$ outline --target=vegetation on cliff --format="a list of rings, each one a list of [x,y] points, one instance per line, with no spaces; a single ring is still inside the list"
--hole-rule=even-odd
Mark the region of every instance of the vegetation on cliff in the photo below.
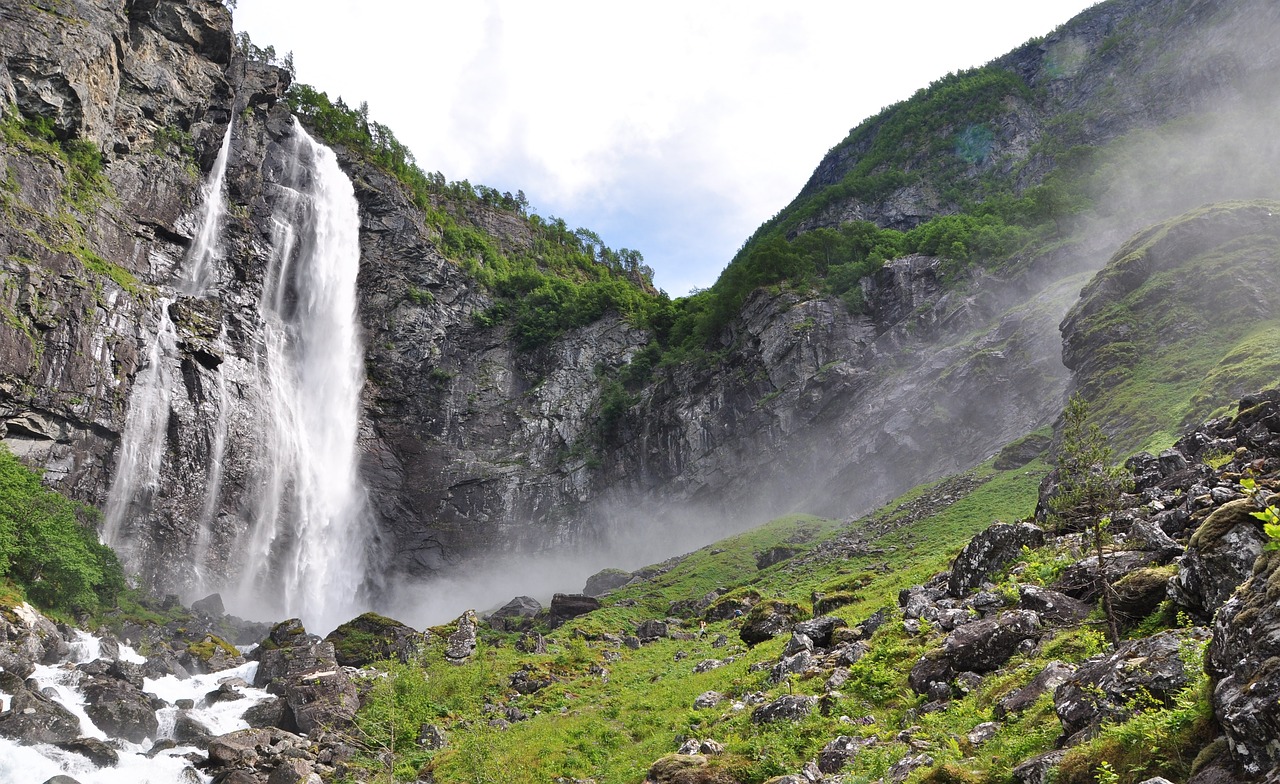
[[[71,615],[91,612],[113,606],[125,587],[123,570],[113,551],[98,541],[96,527],[100,515],[96,510],[42,486],[38,475],[19,462],[6,446],[0,445],[0,576],[11,589],[42,608]]]
[[[439,235],[441,252],[464,267],[498,298],[494,306],[480,318],[486,326],[510,321],[518,347],[528,351],[543,346],[566,331],[593,322],[612,310],[638,325],[647,326],[670,306],[668,298],[653,287],[652,272],[637,250],[609,248],[596,233],[586,228],[571,229],[561,218],[545,218],[531,211],[522,191],[514,195],[465,181],[449,182],[441,173],[426,173],[388,127],[369,118],[367,104],[354,109],[305,84],[294,83],[286,96],[295,115],[324,141],[360,155],[399,178]],[[528,242],[506,243],[480,226],[479,217],[486,211],[500,211],[516,219]]]

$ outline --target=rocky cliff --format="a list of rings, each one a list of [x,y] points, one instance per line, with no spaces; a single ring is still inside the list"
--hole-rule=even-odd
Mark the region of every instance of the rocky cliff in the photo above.
[[[638,564],[793,509],[852,516],[921,481],[970,466],[1055,417],[1068,384],[1057,326],[1083,282],[1076,270],[1098,268],[1117,243],[1101,228],[1019,258],[1004,272],[956,272],[937,257],[899,258],[861,282],[862,313],[804,287],[776,286],[752,294],[703,359],[632,374],[652,336],[613,313],[532,350],[520,350],[509,326],[487,318],[496,297],[447,252],[443,234],[400,180],[353,149],[336,151],[359,203],[361,261],[357,288],[366,382],[359,417],[360,472],[369,498],[362,601],[373,602],[400,578],[464,572],[481,559],[538,552],[589,552]],[[256,523],[249,500],[259,489],[263,467],[253,448],[270,416],[255,393],[265,336],[261,306],[295,129],[284,100],[290,75],[233,42],[230,14],[216,2],[4,2],[0,78],[4,106],[3,259],[0,396],[4,441],[58,487],[101,504],[126,457],[122,441],[131,391],[144,370],[161,368],[176,380],[164,411],[164,466],[117,518],[136,574],[152,588],[190,592],[221,586],[236,576]],[[1100,141],[1142,124],[1139,90],[1116,104],[1134,111],[1098,109],[1112,48],[1146,37],[1165,12],[1181,40],[1213,45],[1259,9],[1244,0],[1219,13],[1182,14],[1169,3],[1106,3],[998,64],[1028,80],[1036,104],[1007,103],[1009,136],[985,161],[1033,181],[1051,164],[1034,142],[1053,119],[1091,106],[1105,122],[1076,141]],[[1260,43],[1255,61],[1207,59],[1160,75],[1193,98],[1145,119],[1153,123],[1248,88],[1272,49]],[[222,231],[206,294],[184,293],[177,275],[200,230],[199,207],[229,124]],[[528,251],[536,242],[519,214],[482,204],[455,205],[442,195],[430,207],[454,212],[506,251]],[[857,144],[832,151],[806,192],[838,179]],[[870,217],[892,226],[898,220],[884,210],[840,207],[827,218]],[[150,355],[169,322],[177,352],[163,361]],[[948,208],[931,195],[906,212]]]

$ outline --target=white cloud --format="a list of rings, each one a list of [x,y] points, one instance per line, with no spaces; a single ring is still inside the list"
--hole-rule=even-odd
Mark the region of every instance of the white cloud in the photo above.
[[[426,169],[511,191],[523,189],[538,210],[599,231],[608,244],[639,249],[657,272],[657,282],[675,295],[711,283],[747,235],[793,198],[824,154],[858,122],[951,71],[979,65],[1054,27],[1091,3],[1087,0],[918,0],[893,4],[828,0],[782,5],[748,0],[623,4],[564,0],[539,3],[499,0],[466,3],[326,0],[239,0],[235,23],[259,44],[293,51],[300,79],[352,104],[367,100],[374,118],[390,126]]]

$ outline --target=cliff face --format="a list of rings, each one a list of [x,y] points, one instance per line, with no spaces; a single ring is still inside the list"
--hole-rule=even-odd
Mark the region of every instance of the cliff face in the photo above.
[[[638,564],[790,510],[853,515],[921,481],[968,467],[1056,415],[1068,383],[1057,325],[1084,281],[1070,271],[1095,267],[1111,252],[1104,232],[1026,260],[1012,277],[984,274],[944,283],[940,260],[919,256],[896,260],[862,283],[866,312],[854,316],[839,300],[787,289],[757,290],[723,334],[718,353],[705,362],[656,368],[641,384],[610,386],[650,338],[612,314],[532,352],[520,352],[506,327],[478,317],[494,305],[491,296],[441,250],[441,238],[396,179],[347,150],[336,151],[360,206],[358,305],[366,377],[359,419],[361,470],[369,501],[362,601],[374,601],[390,579],[450,573],[491,555],[608,547]],[[102,504],[113,482],[130,480],[122,438],[131,394],[148,371],[175,379],[163,409],[161,473],[134,493],[139,501],[110,520],[125,534],[132,568],[153,588],[191,592],[232,583],[255,547],[253,502],[266,467],[256,449],[273,416],[262,397],[263,297],[280,206],[290,191],[290,147],[297,134],[283,99],[289,76],[234,49],[227,10],[215,2],[2,2],[0,89],[4,104],[0,324],[0,436],[55,486]],[[184,291],[177,278],[197,232],[202,183],[213,168],[230,122],[222,232],[206,292]],[[531,247],[527,224],[510,213],[471,204],[467,218],[507,249]],[[1092,41],[1134,8],[1112,2],[1070,34]],[[152,356],[157,336],[172,323],[175,352]],[[1010,54],[1010,68],[1048,56],[1051,47]],[[1068,336],[1068,359],[1081,368],[1091,360]],[[1074,79],[1098,67],[1086,51]],[[1071,105],[1070,83],[1055,83],[1059,100]],[[269,584],[248,583],[245,594],[269,592]]]
[[[152,284],[166,278],[182,255],[191,229],[185,213],[198,185],[197,164],[207,162],[230,110],[230,89],[226,74],[231,55],[228,12],[218,3],[132,3],[126,11],[111,4],[50,2],[3,4],[0,13],[0,107],[6,129],[0,157],[5,173],[0,239],[0,313],[0,433],[14,450],[51,471],[48,478],[82,496],[101,500],[109,478],[111,453],[123,423],[130,381],[138,367],[154,322]],[[22,127],[23,119],[43,118],[43,132],[34,136]],[[99,177],[84,160],[97,151],[106,157]],[[77,135],[85,141],[80,162],[66,153]]]

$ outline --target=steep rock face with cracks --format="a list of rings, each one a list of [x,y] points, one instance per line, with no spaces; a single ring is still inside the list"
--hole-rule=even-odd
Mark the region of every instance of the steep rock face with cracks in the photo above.
[[[865,311],[852,315],[841,300],[787,287],[757,289],[719,337],[706,361],[659,367],[639,384],[611,383],[648,343],[649,335],[612,313],[530,351],[520,351],[509,326],[486,319],[495,297],[446,252],[441,232],[397,179],[350,149],[336,150],[358,203],[360,259],[357,306],[365,379],[356,426],[361,482],[368,492],[358,556],[375,565],[352,593],[373,601],[387,576],[421,577],[470,567],[478,558],[601,547],[643,564],[792,509],[852,516],[920,481],[969,467],[1055,417],[1070,377],[1061,363],[1058,324],[1086,279],[1076,271],[1097,269],[1123,239],[1101,230],[1068,240],[999,271],[955,272],[928,255],[896,259],[860,283]],[[266,336],[260,319],[283,200],[289,198],[290,143],[298,136],[284,99],[290,76],[234,44],[230,16],[221,3],[150,0],[117,5],[87,1],[73,4],[0,2],[0,109],[3,113],[0,256],[0,435],[51,483],[102,504],[125,458],[126,410],[159,335],[171,328],[170,395],[158,411],[162,467],[112,519],[128,536],[131,568],[147,586],[190,595],[225,586],[258,548],[296,546],[297,532],[254,539],[250,499],[262,483],[261,443],[277,418],[254,391]],[[1111,2],[1001,61],[1039,97],[1034,112],[1013,102],[999,158],[1031,185],[1049,164],[1033,149],[1039,122],[1102,95],[1110,39],[1140,45],[1163,3]],[[1261,46],[1248,64],[1206,59],[1191,77],[1179,70],[1159,77],[1191,102],[1165,101],[1144,121],[1140,95],[1124,93],[1078,141],[1096,141],[1197,106],[1214,89],[1240,91],[1275,53]],[[219,243],[200,296],[181,286],[184,263],[200,240],[205,189],[227,139]],[[530,248],[529,227],[512,212],[471,204],[467,218],[504,249]],[[1175,21],[1187,41],[1236,29],[1240,14],[1272,10],[1243,0],[1220,16]],[[1068,320],[1068,358],[1087,386],[1105,353],[1074,337],[1091,309]],[[1260,223],[1256,206],[1217,208],[1187,224],[1209,230],[1226,220]],[[259,592],[290,565],[280,558],[244,584]],[[1153,246],[1166,273],[1182,247],[1157,237]],[[815,183],[845,177],[830,157],[815,174]],[[1238,324],[1258,326],[1269,314],[1231,311]],[[1094,283],[1087,301],[1119,294]],[[888,211],[854,214],[897,225]],[[1251,333],[1233,338],[1251,347],[1262,337]]]

